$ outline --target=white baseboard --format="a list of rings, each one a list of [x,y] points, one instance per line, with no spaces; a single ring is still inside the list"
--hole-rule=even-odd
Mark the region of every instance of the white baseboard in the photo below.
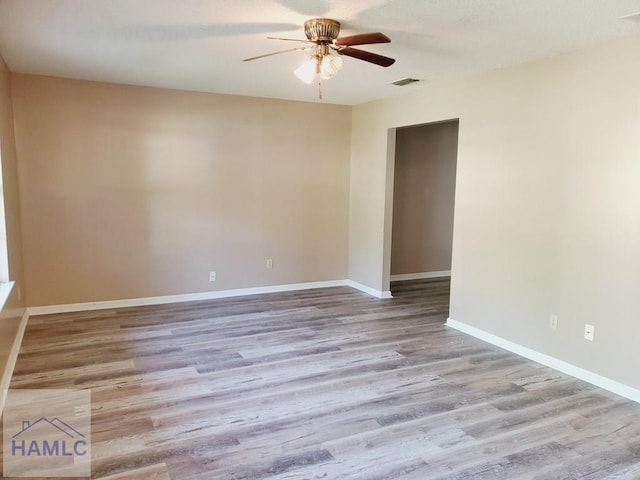
[[[393,298],[391,292],[392,291],[385,291],[377,290],[365,285],[348,279],[346,285],[361,291],[367,294],[377,298],[384,299],[388,299]]]
[[[29,316],[108,309],[133,307],[206,300],[270,293],[274,293],[309,289],[347,286],[357,289],[377,298],[392,298],[390,291],[382,292],[350,280],[335,280],[292,284],[205,292],[198,293],[148,297],[118,300],[79,303],[29,307],[27,311]]]
[[[270,286],[214,291],[197,293],[137,298],[119,300],[103,301],[56,305],[29,307],[28,312],[30,316],[49,314],[64,313],[119,308],[135,307],[164,304],[206,300],[271,293],[343,286],[350,286],[348,280],[335,280]]]
[[[8,391],[15,366],[28,320],[28,311],[25,309],[19,325],[19,327],[10,352],[7,363],[0,382],[0,416],[1,418],[4,407]]]
[[[403,274],[391,275],[390,279],[393,283],[393,281],[399,281],[414,280],[436,278],[447,277],[451,277],[451,270],[446,270],[444,271],[421,272],[415,273]]]
[[[609,391],[634,401],[640,403],[640,390],[634,388],[587,370],[556,358],[523,346],[459,321],[449,318],[446,323],[446,325],[459,331],[468,334],[486,342],[559,371]]]

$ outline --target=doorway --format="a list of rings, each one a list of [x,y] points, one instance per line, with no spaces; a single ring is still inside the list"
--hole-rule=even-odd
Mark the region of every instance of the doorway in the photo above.
[[[459,121],[455,120],[405,127],[396,129],[392,225],[390,279],[392,283],[401,282],[451,277],[451,264]]]

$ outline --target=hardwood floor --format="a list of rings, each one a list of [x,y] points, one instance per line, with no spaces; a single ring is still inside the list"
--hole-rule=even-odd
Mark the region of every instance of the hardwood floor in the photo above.
[[[640,479],[640,405],[486,344],[444,326],[448,305],[448,281],[440,280],[403,283],[394,288],[394,300],[377,300],[346,287],[171,305],[34,317],[30,320],[11,386],[15,389],[65,387],[92,389],[92,479],[212,480],[411,479]]]

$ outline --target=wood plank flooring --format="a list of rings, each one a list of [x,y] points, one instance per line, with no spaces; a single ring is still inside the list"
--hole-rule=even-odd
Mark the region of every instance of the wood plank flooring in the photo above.
[[[640,405],[478,341],[444,326],[448,305],[448,280],[404,282],[394,287],[394,300],[378,300],[346,287],[149,307],[34,317],[29,323],[13,377],[11,388],[84,388],[92,391],[92,479],[220,480],[463,479],[640,479]]]

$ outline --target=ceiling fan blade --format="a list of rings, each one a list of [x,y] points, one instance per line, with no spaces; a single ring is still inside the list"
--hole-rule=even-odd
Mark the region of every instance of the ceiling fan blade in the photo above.
[[[312,44],[316,42],[313,42],[308,40],[296,39],[287,38],[275,37],[267,37],[267,39],[280,40],[287,41],[291,41],[303,43],[310,43]]]
[[[368,33],[360,34],[349,36],[339,38],[335,40],[335,44],[338,45],[350,46],[354,45],[375,44],[384,43],[388,43],[392,40],[381,32],[374,32]]]
[[[311,47],[297,47],[299,48],[288,49],[274,52],[244,59],[243,58],[243,62],[253,61],[254,60],[263,58],[280,54],[295,51],[302,51],[307,50]]]
[[[339,54],[348,56],[371,63],[384,67],[388,67],[394,63],[395,63],[395,59],[370,52],[358,49],[352,48],[347,46],[337,50]]]

